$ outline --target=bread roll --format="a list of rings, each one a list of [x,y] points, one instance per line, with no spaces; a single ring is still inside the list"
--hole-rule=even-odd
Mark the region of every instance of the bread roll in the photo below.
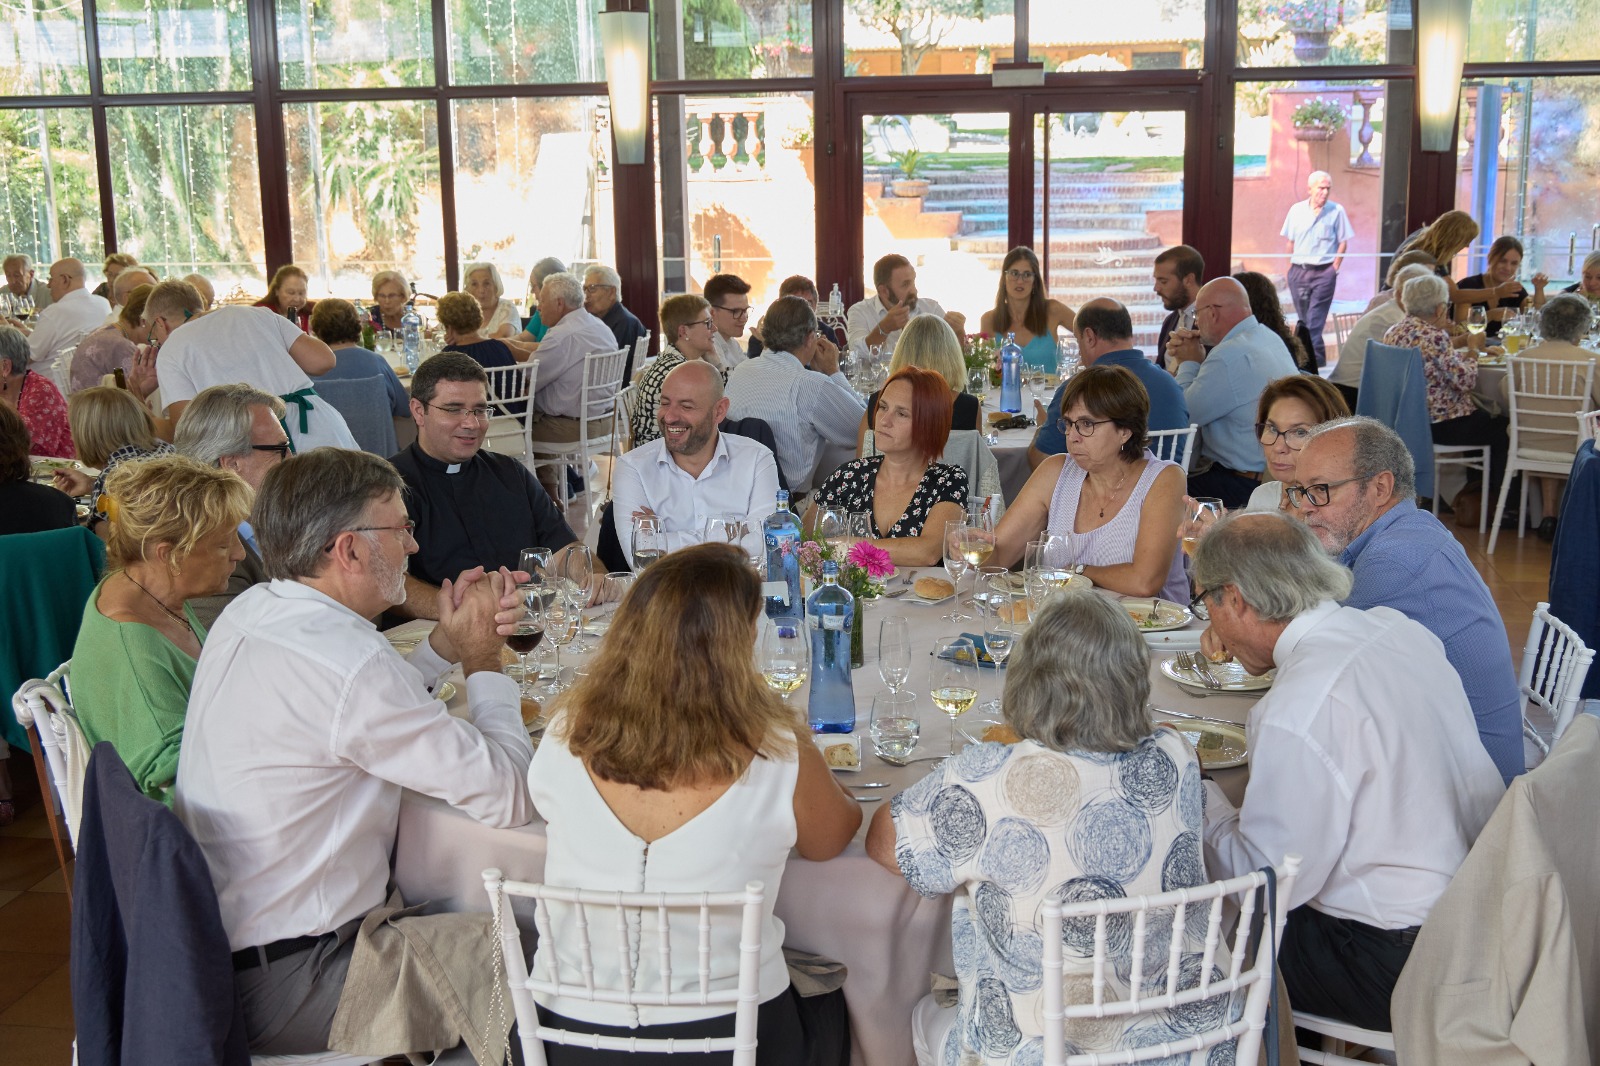
[[[917,578],[913,587],[916,594],[920,597],[931,600],[944,598],[955,593],[955,587],[950,581],[937,577],[926,576]]]
[[[855,745],[847,743],[839,743],[824,747],[823,754],[827,765],[833,769],[857,769],[860,765],[858,752]]]
[[[1014,623],[1027,622],[1031,617],[1031,601],[1025,598],[1020,598],[1000,603],[997,612],[1003,620]]]
[[[986,742],[996,742],[1006,744],[1014,744],[1020,742],[1021,738],[1009,725],[1001,723],[988,726],[981,735],[981,739]]]

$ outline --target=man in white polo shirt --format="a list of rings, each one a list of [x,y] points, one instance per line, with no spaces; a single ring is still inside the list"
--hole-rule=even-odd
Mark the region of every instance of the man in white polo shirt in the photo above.
[[[850,306],[846,316],[847,343],[853,351],[864,351],[873,346],[880,346],[886,355],[892,353],[902,330],[911,317],[935,315],[943,317],[959,337],[964,336],[965,316],[956,312],[946,312],[936,301],[919,296],[916,287],[916,270],[904,256],[891,254],[878,259],[873,268],[875,295]]]
[[[613,491],[618,522],[649,513],[661,518],[670,550],[700,542],[707,519],[727,514],[744,518],[748,531],[759,532],[762,519],[771,511],[779,484],[775,456],[763,443],[717,429],[729,409],[720,373],[704,360],[690,360],[675,367],[663,380],[656,414],[660,437],[623,455],[618,462]],[[633,565],[631,537],[619,537],[624,552]]]
[[[86,288],[84,265],[76,258],[64,258],[52,264],[48,279],[51,302],[37,316],[31,327],[15,323],[27,333],[32,358],[31,369],[54,378],[64,394],[70,385],[66,375],[57,373],[58,364],[65,353],[76,347],[80,340],[103,323],[110,310],[110,304],[102,297],[94,295]]]

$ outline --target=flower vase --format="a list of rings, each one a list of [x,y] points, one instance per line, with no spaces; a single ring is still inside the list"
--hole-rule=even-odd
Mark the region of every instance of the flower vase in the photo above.
[[[864,648],[864,637],[865,627],[862,601],[858,599],[856,605],[851,634],[851,669],[861,668],[865,663]]]

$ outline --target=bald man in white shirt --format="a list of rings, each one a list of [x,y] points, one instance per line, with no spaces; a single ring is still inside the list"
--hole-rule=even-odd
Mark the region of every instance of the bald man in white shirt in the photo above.
[[[64,258],[52,264],[48,279],[51,303],[37,314],[31,327],[11,319],[11,323],[26,332],[32,357],[30,368],[53,378],[64,393],[70,389],[70,382],[57,370],[64,355],[76,347],[82,338],[103,324],[111,308],[107,300],[88,291],[84,263],[74,258]]]

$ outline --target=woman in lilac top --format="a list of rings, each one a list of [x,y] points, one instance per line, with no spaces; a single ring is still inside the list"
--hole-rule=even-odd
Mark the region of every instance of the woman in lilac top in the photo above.
[[[1183,510],[1184,472],[1178,464],[1157,458],[1145,448],[1149,400],[1144,386],[1132,372],[1121,366],[1095,366],[1078,371],[1062,394],[1063,427],[1069,451],[1042,462],[997,527],[995,561],[1010,564],[1020,561],[1027,543],[1045,533],[1070,535],[1072,559],[1098,587],[1129,596],[1160,596],[1183,603],[1188,599],[1187,581],[1175,538]]]

